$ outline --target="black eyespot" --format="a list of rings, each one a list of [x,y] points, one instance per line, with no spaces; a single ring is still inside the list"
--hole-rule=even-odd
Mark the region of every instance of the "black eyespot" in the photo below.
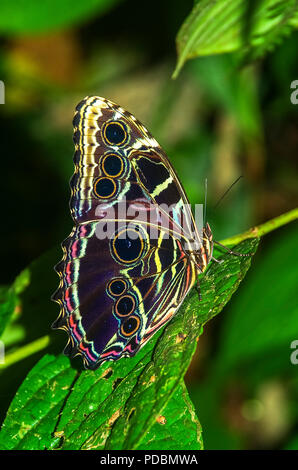
[[[128,135],[126,128],[126,126],[120,121],[110,121],[103,126],[102,132],[103,140],[110,145],[115,145],[120,146],[124,145],[127,141]]]
[[[112,197],[115,195],[117,187],[115,181],[110,178],[106,177],[101,177],[103,178],[99,178],[95,181],[93,189],[95,196],[103,199],[107,199]]]
[[[102,162],[102,169],[104,173],[108,176],[113,177],[119,177],[123,173],[124,167],[123,157],[120,156],[116,154],[108,154],[103,157]]]
[[[116,297],[124,293],[127,288],[127,284],[125,280],[121,279],[113,279],[109,282],[108,287],[108,289],[111,295],[115,296]]]
[[[138,329],[140,325],[140,319],[136,316],[131,316],[123,322],[121,326],[121,334],[124,336],[130,336],[134,334]]]
[[[136,303],[135,298],[131,295],[126,295],[118,299],[118,300],[115,305],[115,312],[117,315],[121,317],[126,316],[130,314],[134,311]]]
[[[115,256],[117,260],[123,263],[131,263],[135,262],[140,259],[144,252],[145,246],[142,234],[134,229],[129,228],[125,228],[117,233],[117,235],[112,240],[112,252]]]

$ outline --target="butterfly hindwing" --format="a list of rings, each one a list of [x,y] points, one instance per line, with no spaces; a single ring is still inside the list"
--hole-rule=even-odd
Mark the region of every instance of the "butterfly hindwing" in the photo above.
[[[124,355],[133,355],[150,337],[156,330],[170,318],[188,291],[192,273],[186,258],[182,256],[179,242],[160,229],[158,239],[149,241],[149,234],[142,233],[142,243],[137,239],[131,240],[133,244],[128,250],[125,245],[125,239],[119,241],[117,237],[113,240],[98,240],[95,227],[102,222],[92,222],[79,225],[63,244],[64,260],[56,268],[61,278],[61,285],[53,298],[61,304],[61,314],[53,327],[66,329],[69,334],[72,354],[79,353],[83,355],[86,367],[95,367],[104,360],[115,359]],[[146,226],[130,224],[129,231],[137,229],[138,233],[146,231]],[[127,230],[126,222],[117,221],[120,230]]]

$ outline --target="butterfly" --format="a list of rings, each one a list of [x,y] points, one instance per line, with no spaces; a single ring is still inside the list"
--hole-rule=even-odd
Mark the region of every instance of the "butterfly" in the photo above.
[[[52,298],[60,305],[60,315],[51,327],[66,330],[69,338],[64,353],[72,357],[78,355],[82,356],[85,368],[95,369],[104,362],[135,355],[159,329],[175,315],[190,290],[196,282],[199,274],[205,271],[212,257],[213,241],[211,230],[207,222],[200,231],[196,226],[186,194],[166,154],[141,122],[121,107],[105,98],[90,96],[81,101],[76,108],[73,121],[75,150],[74,159],[75,170],[70,182],[71,191],[70,208],[74,226],[70,234],[62,244],[63,258],[55,267],[60,279],[59,286]]]

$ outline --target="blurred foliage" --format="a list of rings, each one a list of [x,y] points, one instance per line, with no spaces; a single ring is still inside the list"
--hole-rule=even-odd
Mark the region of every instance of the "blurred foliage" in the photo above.
[[[17,315],[19,312],[19,296],[27,286],[30,281],[30,277],[29,272],[30,271],[26,270],[17,277],[12,285],[8,287],[6,286],[0,286],[0,303],[1,307],[0,316],[0,336],[2,335],[7,325],[12,318],[13,314]]]
[[[204,202],[204,179],[208,177],[207,217],[217,241],[274,217],[297,206],[297,108],[290,101],[291,83],[297,76],[297,2],[269,0],[251,3],[255,6],[246,17],[239,9],[240,2],[218,2],[166,0],[162,2],[154,0],[144,6],[135,0],[70,2],[66,0],[37,2],[19,0],[14,2],[2,1],[0,7],[0,79],[5,82],[6,104],[0,106],[3,211],[1,288],[0,297],[2,305],[0,325],[7,354],[17,353],[19,348],[49,333],[49,326],[57,315],[57,307],[48,300],[59,280],[51,268],[61,257],[61,249],[54,248],[70,233],[72,225],[68,209],[69,190],[68,181],[73,171],[72,116],[75,105],[86,95],[101,95],[119,103],[137,116],[155,136],[169,155],[192,203]],[[297,263],[295,251],[297,231],[289,226],[265,237],[249,276],[217,321],[207,325],[187,374],[187,387],[202,425],[205,448],[297,448],[298,419],[297,414],[297,367],[290,363],[290,342],[297,339]],[[45,351],[41,351],[1,371],[1,419],[5,416],[8,406],[24,378]],[[192,55],[204,55],[229,50],[233,53],[203,57],[187,62],[174,82],[170,78],[176,63],[175,40],[178,30],[180,67],[188,57],[190,33],[195,33]],[[235,6],[228,25],[220,16],[203,24],[201,6],[209,4],[207,15],[221,3]],[[48,347],[44,362],[61,351],[65,339],[57,335]],[[174,420],[174,407],[180,408],[181,391],[173,401],[173,410],[168,411],[169,426],[179,429]],[[162,447],[161,426],[166,434],[166,427],[156,423],[150,430]],[[244,176],[216,208],[217,201],[239,175]],[[271,20],[257,12],[273,6]],[[200,34],[200,28],[213,27],[215,35],[204,34]],[[197,424],[188,420],[190,432],[194,432]],[[248,19],[242,44],[243,18]],[[189,34],[180,42],[183,29]],[[187,395],[183,403],[191,404]],[[233,32],[235,41],[229,43]]]
[[[41,2],[37,0],[15,0],[13,3],[8,0],[1,0],[0,32],[11,35],[17,35],[48,32],[76,24],[97,13],[101,13],[117,3],[117,0],[85,0],[81,2],[70,0],[44,0]]]

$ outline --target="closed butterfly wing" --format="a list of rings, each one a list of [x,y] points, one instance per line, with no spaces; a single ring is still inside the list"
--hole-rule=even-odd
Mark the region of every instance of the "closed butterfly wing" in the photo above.
[[[198,260],[194,261],[190,254],[193,250],[192,242],[199,239],[184,191],[164,152],[142,124],[129,113],[110,101],[97,97],[87,97],[77,107],[74,119],[75,173],[71,180],[71,194],[70,209],[75,225],[70,235],[62,244],[64,254],[62,260],[56,267],[60,280],[60,285],[53,298],[60,306],[60,314],[52,327],[65,329],[70,337],[65,352],[71,356],[81,354],[86,368],[95,368],[105,361],[134,355],[158,329],[172,317],[195,281],[198,270]],[[201,249],[201,272],[206,267],[208,260]]]

